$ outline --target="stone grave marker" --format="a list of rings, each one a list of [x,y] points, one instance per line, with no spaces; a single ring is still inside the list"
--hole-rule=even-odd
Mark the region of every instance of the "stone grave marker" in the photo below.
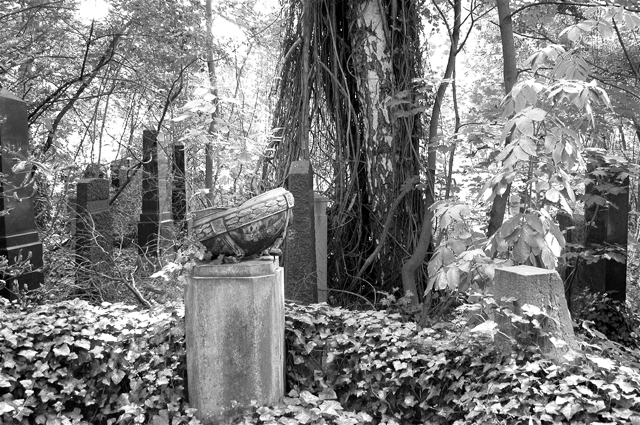
[[[273,257],[263,257],[258,259],[229,264],[200,263],[186,276],[185,297],[185,332],[189,404],[197,409],[196,415],[203,423],[226,424],[230,417],[250,407],[252,403],[273,404],[282,400],[285,388],[284,295],[284,272]]]
[[[284,250],[285,288],[285,299],[307,304],[318,302],[315,231],[314,212],[313,172],[309,161],[296,161],[292,163],[287,181],[287,188],[293,194],[295,201],[293,212],[293,219],[289,222]]]
[[[164,249],[168,248],[173,238],[173,226],[171,208],[171,201],[172,193],[169,187],[168,172],[168,160],[163,135],[151,130],[144,130],[143,135],[143,159],[142,192],[142,211],[138,225],[138,238],[139,254],[145,259],[151,262],[151,257],[157,257],[162,254]]]
[[[184,144],[175,144],[173,148],[172,175],[172,212],[174,224],[179,232],[184,232],[186,228],[187,199],[186,192],[185,155]]]
[[[586,194],[604,197],[608,201],[607,205],[591,204],[585,210],[584,218],[578,217],[573,219],[558,214],[558,220],[562,227],[575,226],[568,233],[568,242],[583,244],[586,249],[615,245],[621,250],[617,254],[626,260],[629,205],[629,176],[621,181],[614,175],[601,177],[603,186],[588,184],[585,190]],[[574,312],[582,308],[582,300],[580,296],[585,289],[594,292],[608,293],[612,298],[621,301],[626,301],[627,262],[604,258],[594,263],[588,264],[580,260],[574,274],[568,281],[567,291],[570,310]],[[593,173],[599,165],[604,165],[602,158],[595,157],[588,164],[588,171],[593,179],[597,178]],[[608,194],[600,190],[602,186],[616,189]],[[569,276],[573,269],[568,269],[565,274]]]
[[[79,180],[77,184],[76,213],[76,222],[75,245],[78,268],[75,279],[90,279],[93,275],[92,270],[107,274],[112,266],[112,253],[113,249],[112,230],[112,219],[109,207],[109,181],[105,179],[93,178]]]
[[[43,254],[42,245],[39,239],[35,221],[33,202],[31,197],[33,189],[32,185],[29,181],[29,177],[32,170],[30,165],[14,172],[13,167],[28,156],[29,133],[27,119],[27,110],[25,102],[6,90],[0,88],[0,172],[5,180],[0,187],[0,210],[9,211],[8,214],[0,216],[0,255],[8,259],[9,264],[15,264],[18,259],[26,260],[30,256],[31,271],[27,271],[19,276],[2,276],[7,282],[16,283],[20,290],[26,286],[29,291],[38,288],[43,281],[43,274],[39,270],[43,264]],[[14,300],[16,294],[7,287],[0,289],[0,295]]]
[[[328,298],[327,281],[327,230],[327,204],[330,199],[314,192],[314,215],[316,250],[317,274],[318,302],[327,302]]]

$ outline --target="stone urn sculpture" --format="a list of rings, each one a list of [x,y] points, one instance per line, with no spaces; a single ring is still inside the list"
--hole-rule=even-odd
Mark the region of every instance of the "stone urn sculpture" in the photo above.
[[[259,254],[273,246],[285,233],[291,216],[294,203],[293,195],[282,187],[265,192],[236,207],[225,209],[212,208],[196,211],[192,229],[194,237],[200,241],[211,253],[214,258],[222,254],[232,256],[245,257]]]

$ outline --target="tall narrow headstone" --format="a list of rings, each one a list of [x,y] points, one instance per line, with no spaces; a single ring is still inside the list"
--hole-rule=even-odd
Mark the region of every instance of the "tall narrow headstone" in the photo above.
[[[25,260],[30,256],[31,271],[24,273],[19,276],[3,276],[8,283],[17,281],[19,290],[25,287],[30,290],[38,288],[43,281],[43,274],[39,270],[43,264],[43,256],[42,245],[39,241],[35,220],[33,202],[30,196],[32,192],[32,184],[25,185],[32,167],[24,167],[19,171],[13,172],[13,167],[20,161],[28,157],[28,142],[29,138],[26,106],[25,102],[4,89],[0,89],[0,170],[4,181],[0,188],[0,210],[10,213],[0,216],[0,256],[5,256],[10,264],[14,264],[21,259]],[[11,288],[0,288],[0,295],[13,299],[16,295]]]
[[[616,179],[615,174],[611,173],[602,179],[602,185],[588,184],[585,190],[587,194],[601,196],[607,200],[607,205],[598,205],[594,202],[585,209],[586,238],[584,244],[587,249],[615,245],[620,249],[621,256],[626,258],[629,204],[629,176],[622,180]],[[600,292],[607,293],[614,299],[622,301],[626,300],[626,262],[603,258],[593,263],[579,265],[574,287],[570,288],[571,308],[574,312],[573,300],[583,288],[587,288],[593,292]],[[594,173],[599,165],[606,165],[601,159],[595,158],[588,165],[588,170],[592,175],[592,179],[596,180]]]
[[[314,211],[315,215],[314,219],[315,229],[316,251],[317,273],[318,302],[327,302],[328,298],[327,279],[327,216],[326,210],[329,199],[316,193],[314,195]]]
[[[184,145],[180,144],[175,144],[173,150],[172,174],[173,179],[172,186],[172,212],[175,225],[180,232],[186,230],[186,216],[187,208],[185,168],[185,156]]]
[[[113,234],[112,218],[109,208],[109,181],[105,179],[93,178],[79,180],[77,184],[76,215],[76,229],[75,244],[78,267],[75,279],[90,279],[96,271],[107,274],[112,266]]]
[[[295,201],[293,212],[293,217],[288,227],[284,252],[285,276],[285,299],[302,303],[314,303],[318,301],[315,237],[314,210],[313,174],[310,161],[297,161],[292,163],[287,181],[288,190],[293,194]]]
[[[151,130],[144,130],[143,135],[143,162],[142,189],[142,212],[138,225],[138,236],[139,254],[144,258],[157,257],[168,245],[173,238],[172,232],[171,201],[171,191],[168,187],[168,161],[166,153],[166,146],[162,143],[164,139],[163,135]]]

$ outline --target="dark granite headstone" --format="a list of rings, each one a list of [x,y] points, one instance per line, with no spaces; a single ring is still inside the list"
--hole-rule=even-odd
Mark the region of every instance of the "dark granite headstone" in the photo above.
[[[584,243],[586,249],[614,245],[618,246],[626,258],[629,204],[629,178],[627,177],[622,181],[617,180],[615,175],[611,175],[602,179],[602,186],[588,184],[585,190],[587,194],[592,194],[602,196],[612,205],[603,206],[591,205],[585,209],[586,236]],[[608,293],[615,300],[626,301],[626,284],[627,266],[625,262],[621,262],[614,259],[602,259],[592,264],[580,264],[569,292],[570,307],[573,312],[576,307],[573,302],[574,298],[586,287],[592,292],[599,292]],[[597,159],[588,164],[588,172],[593,172],[599,163]],[[612,187],[616,189],[613,193],[606,193],[601,187]],[[593,220],[593,226],[589,225]],[[594,180],[597,178],[592,174]]]
[[[185,154],[184,145],[175,143],[173,151],[172,174],[173,172],[172,193],[172,212],[175,225],[180,232],[186,230],[186,209],[187,211],[186,192],[185,165]]]
[[[163,136],[155,131],[145,130],[143,134],[143,160],[142,191],[142,212],[138,225],[138,237],[139,253],[143,258],[156,257],[168,246],[173,237],[171,205],[172,192],[169,186],[168,173],[168,157],[165,150],[167,146],[162,143]]]
[[[97,271],[107,274],[112,265],[112,251],[113,247],[112,232],[112,218],[109,208],[109,181],[105,179],[93,178],[79,180],[77,185],[75,245],[78,268],[75,279],[90,279],[93,275],[92,271]]]
[[[315,233],[314,210],[313,173],[310,161],[297,161],[292,163],[287,181],[287,189],[293,194],[295,201],[293,212],[293,218],[290,222],[287,232],[284,253],[285,285],[285,299],[305,303],[318,303]]]
[[[43,274],[39,270],[43,264],[42,245],[39,241],[35,220],[33,202],[30,196],[33,190],[31,183],[23,187],[25,180],[31,172],[31,166],[24,167],[22,171],[13,172],[12,169],[20,160],[28,157],[28,142],[29,138],[26,106],[25,102],[4,89],[0,89],[0,140],[1,154],[0,171],[3,181],[0,187],[0,210],[11,211],[7,214],[0,216],[0,256],[6,257],[11,265],[21,258],[25,261],[30,254],[31,271],[17,276],[3,276],[7,283],[17,281],[18,287],[22,290],[25,286],[30,290],[38,288],[43,281]],[[7,288],[0,288],[0,295],[11,299],[15,298],[15,294]]]

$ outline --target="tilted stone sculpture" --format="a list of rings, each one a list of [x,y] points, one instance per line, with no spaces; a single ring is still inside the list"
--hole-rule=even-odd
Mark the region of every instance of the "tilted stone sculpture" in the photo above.
[[[193,235],[198,240],[216,257],[222,254],[231,256],[246,257],[259,254],[273,246],[284,234],[291,218],[294,201],[293,195],[283,188],[277,188],[264,193],[249,200],[239,206],[223,210],[213,208],[197,211],[193,223]]]

